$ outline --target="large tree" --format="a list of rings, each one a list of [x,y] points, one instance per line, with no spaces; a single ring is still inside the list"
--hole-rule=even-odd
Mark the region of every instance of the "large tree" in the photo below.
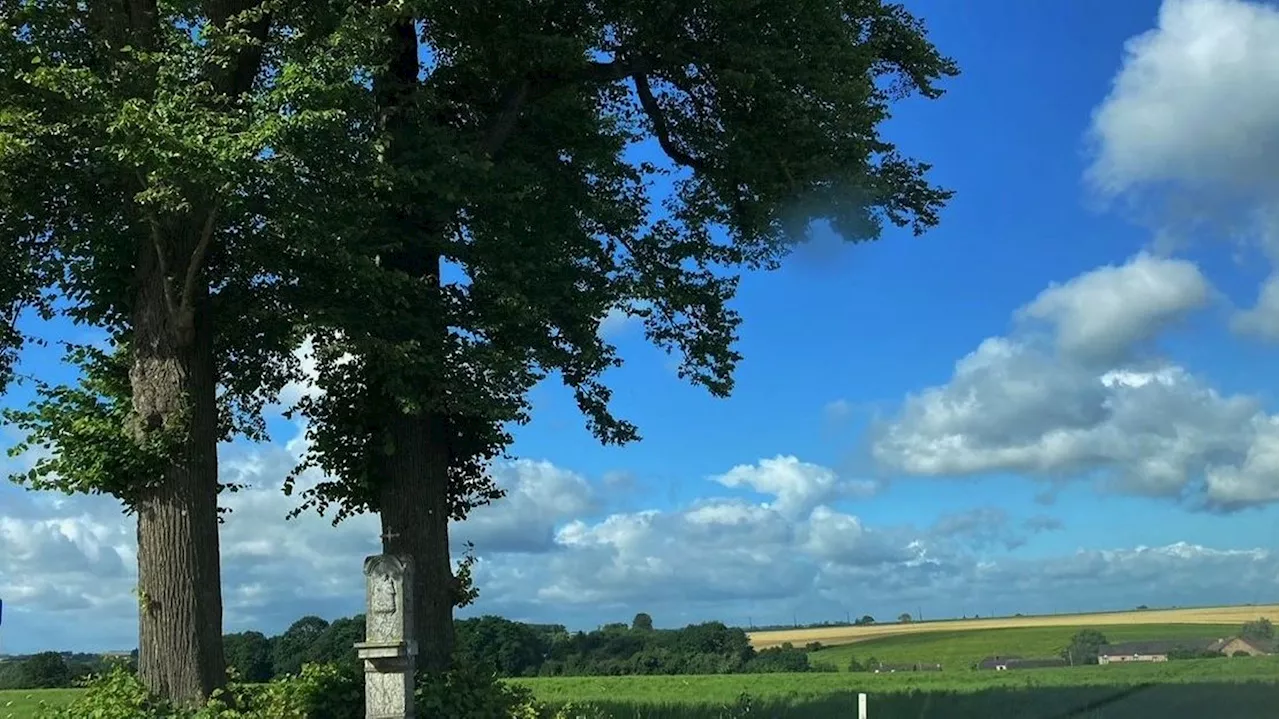
[[[299,286],[314,339],[321,390],[297,408],[310,420],[310,452],[303,465],[323,469],[329,477],[304,491],[304,507],[337,508],[335,520],[366,510],[380,513],[384,551],[410,554],[416,561],[417,622],[424,669],[441,670],[449,661],[455,588],[449,558],[448,522],[499,494],[483,470],[509,444],[508,428],[528,419],[527,390],[552,374],[571,390],[593,433],[606,444],[637,440],[638,428],[612,413],[603,374],[621,361],[596,328],[611,310],[638,317],[652,342],[681,356],[680,375],[721,397],[731,392],[737,315],[729,306],[741,271],[774,267],[818,219],[852,242],[877,239],[886,223],[925,232],[951,194],[927,181],[928,165],[904,157],[878,133],[895,100],[914,94],[936,99],[939,80],[957,69],[928,42],[921,22],[900,6],[875,0],[837,0],[539,3],[511,0],[477,4],[408,1],[392,4],[347,3],[329,30],[335,44],[352,46],[351,84],[368,92],[379,156],[353,172],[368,177],[343,197],[348,219],[329,228],[333,243],[299,260]],[[671,193],[658,197],[651,182],[664,174],[672,179]]]
[[[225,681],[219,563],[217,443],[236,434],[263,436],[261,410],[296,368],[287,271],[290,254],[319,238],[294,216],[324,215],[327,177],[343,175],[313,170],[369,143],[335,109],[345,102],[331,94],[317,102],[311,87],[326,71],[327,55],[309,51],[312,3],[253,0],[0,0],[0,321],[0,391],[12,378],[21,347],[40,335],[33,316],[64,317],[106,331],[110,345],[69,347],[69,359],[83,371],[72,386],[53,386],[34,378],[37,399],[29,410],[6,415],[28,434],[19,452],[35,447],[47,450],[31,472],[17,478],[33,487],[114,495],[138,521],[139,674],[149,688],[170,699],[196,703]]]

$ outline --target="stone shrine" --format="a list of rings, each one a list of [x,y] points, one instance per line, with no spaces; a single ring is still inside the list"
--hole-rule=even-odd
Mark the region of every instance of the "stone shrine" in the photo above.
[[[365,675],[366,719],[410,719],[414,718],[414,675],[417,651],[417,641],[413,634],[412,562],[408,557],[399,555],[375,555],[366,558],[364,564],[366,584],[366,641],[355,644],[358,657],[363,662]]]

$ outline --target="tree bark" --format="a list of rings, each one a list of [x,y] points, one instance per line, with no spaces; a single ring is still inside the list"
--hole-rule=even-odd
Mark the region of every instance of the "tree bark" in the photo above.
[[[201,702],[227,681],[222,641],[222,614],[217,499],[218,492],[216,379],[212,320],[206,286],[197,288],[190,313],[175,312],[165,287],[166,280],[154,246],[140,252],[134,314],[133,363],[131,370],[132,399],[140,434],[163,427],[183,432],[183,441],[156,482],[144,492],[137,504],[139,623],[139,675],[146,688],[174,702],[189,705]]]
[[[449,511],[448,492],[449,453],[442,419],[435,413],[413,414],[394,411],[387,416],[385,431],[392,444],[391,452],[384,457],[385,464],[379,486],[379,499],[383,552],[407,554],[414,562],[414,633],[419,645],[418,670],[440,674],[450,668],[453,646],[453,577],[448,534]]]

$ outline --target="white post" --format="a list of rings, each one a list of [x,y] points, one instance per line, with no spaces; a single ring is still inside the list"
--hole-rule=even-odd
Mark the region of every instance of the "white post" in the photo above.
[[[863,693],[858,693],[858,719],[868,719],[868,709],[867,694]]]

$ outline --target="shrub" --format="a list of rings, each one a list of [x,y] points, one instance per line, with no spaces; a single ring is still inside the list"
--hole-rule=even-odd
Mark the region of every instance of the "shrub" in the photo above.
[[[108,672],[87,681],[86,691],[66,707],[41,706],[35,719],[245,719],[361,719],[364,715],[363,678],[349,666],[304,664],[299,674],[259,685],[232,684],[198,709],[176,707],[151,695],[137,678],[123,666],[113,666]],[[415,695],[419,716],[456,719],[539,719],[543,710],[528,689],[498,682],[492,673],[461,665],[448,673],[434,678],[420,677]],[[558,719],[597,719],[598,715],[583,713],[556,715]]]
[[[425,717],[448,717],[452,719],[539,719],[541,707],[533,698],[531,690],[524,687],[500,682],[492,670],[487,670],[465,662],[458,662],[449,673],[431,677],[420,674],[415,689],[417,715]]]

